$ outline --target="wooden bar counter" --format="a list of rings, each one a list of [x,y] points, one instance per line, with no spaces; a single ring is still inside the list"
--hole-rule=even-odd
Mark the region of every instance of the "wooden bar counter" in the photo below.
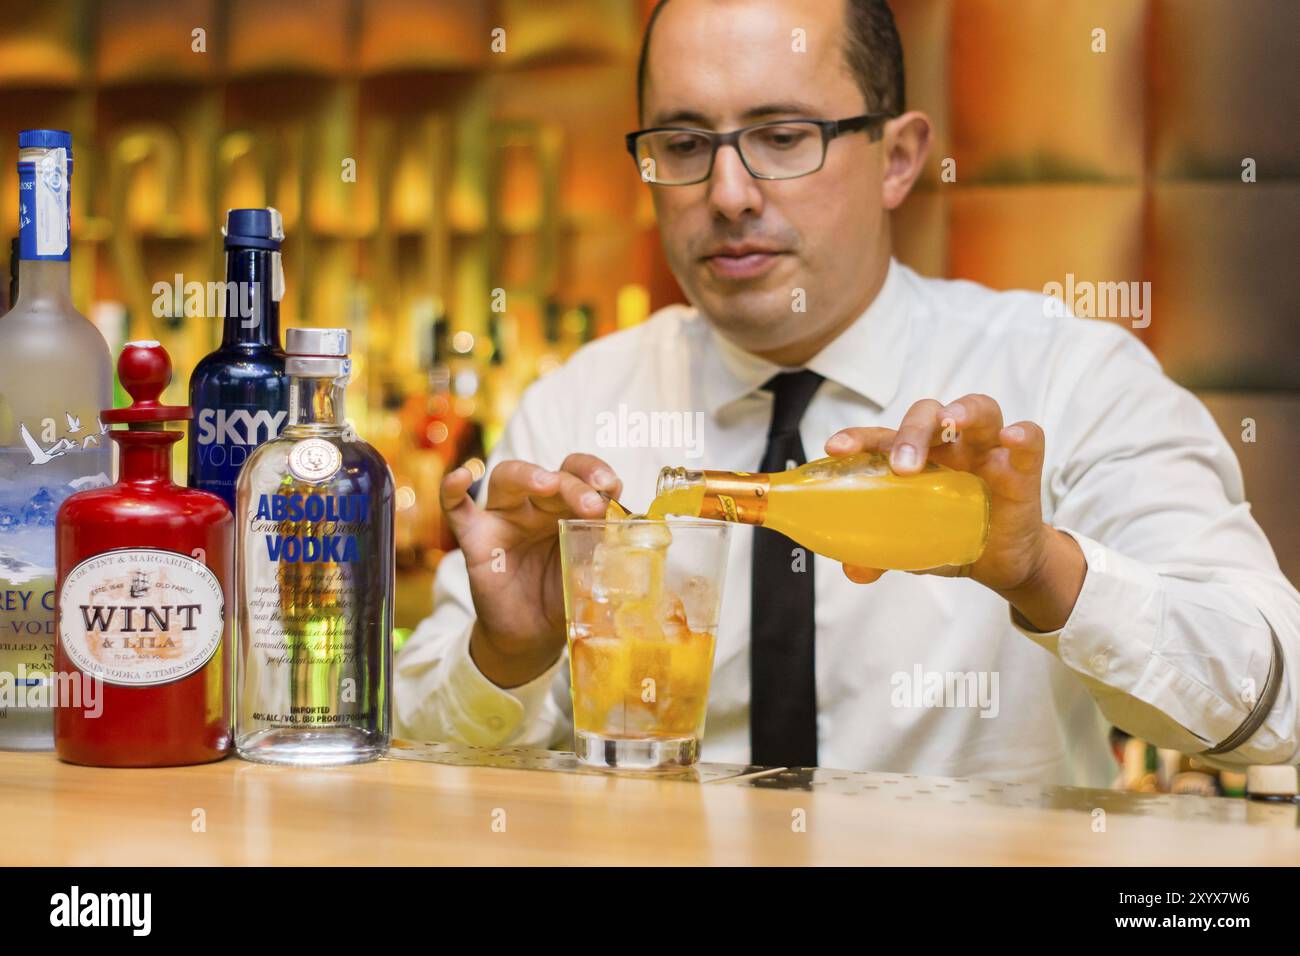
[[[173,769],[115,770],[63,765],[51,754],[0,753],[0,863],[7,865],[374,865],[378,864],[893,865],[996,864],[1029,865],[1294,865],[1300,862],[1297,807],[1233,799],[1156,795],[828,770],[785,770],[705,764],[677,775],[613,775],[577,768],[571,755],[525,750],[492,751],[399,742],[388,760],[341,769],[280,768],[229,759],[214,764]]]

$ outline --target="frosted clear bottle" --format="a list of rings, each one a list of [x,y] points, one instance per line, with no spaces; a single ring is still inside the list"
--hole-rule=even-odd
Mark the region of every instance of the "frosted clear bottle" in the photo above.
[[[61,503],[77,491],[111,484],[112,446],[98,419],[99,410],[112,406],[112,372],[108,346],[96,328],[72,304],[69,273],[71,239],[68,201],[72,164],[71,135],[59,130],[26,130],[19,137],[20,255],[17,298],[11,310],[0,319],[0,750],[53,750],[50,674],[54,656],[55,518]]]

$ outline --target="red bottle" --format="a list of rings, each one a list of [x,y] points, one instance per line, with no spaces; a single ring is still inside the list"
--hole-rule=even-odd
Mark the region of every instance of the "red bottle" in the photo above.
[[[76,493],[65,501],[56,516],[57,612],[55,747],[61,760],[87,765],[152,767],[202,763],[225,757],[231,742],[228,615],[233,574],[233,516],[218,496],[171,482],[171,451],[183,433],[165,430],[164,422],[190,419],[191,408],[162,405],[158,399],[171,377],[171,360],[157,341],[126,344],[118,361],[118,377],[134,403],[127,408],[104,410],[101,422],[128,426],[110,433],[121,449],[118,484]]]

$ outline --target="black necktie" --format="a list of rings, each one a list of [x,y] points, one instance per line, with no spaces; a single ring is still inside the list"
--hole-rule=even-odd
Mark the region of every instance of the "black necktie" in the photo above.
[[[764,528],[754,528],[751,611],[751,762],[762,766],[817,766],[817,714],[814,657],[814,582],[812,553],[805,553],[796,561],[796,544],[784,535]],[[762,387],[774,395],[774,405],[765,453],[758,469],[762,472],[779,472],[806,461],[799,433],[799,423],[823,377],[806,370],[776,375]]]

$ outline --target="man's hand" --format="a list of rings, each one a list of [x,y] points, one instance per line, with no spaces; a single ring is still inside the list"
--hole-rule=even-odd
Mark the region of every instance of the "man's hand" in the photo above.
[[[544,672],[559,657],[565,643],[565,620],[557,521],[564,518],[602,518],[607,504],[598,491],[617,497],[622,485],[608,464],[591,455],[572,454],[556,473],[517,459],[497,464],[489,477],[487,508],[479,509],[467,493],[473,477],[465,467],[450,472],[441,483],[441,503],[453,533],[464,554],[477,618],[470,645],[471,655],[482,673],[501,687],[520,686]]]
[[[1000,406],[989,396],[972,394],[946,405],[931,399],[915,402],[897,430],[882,428],[849,428],[836,433],[826,444],[827,453],[839,457],[863,451],[879,451],[888,455],[891,469],[902,476],[919,473],[928,460],[954,469],[974,473],[987,482],[992,500],[988,541],[980,560],[965,568],[939,568],[919,573],[969,576],[1004,597],[1032,627],[1048,632],[1065,625],[1086,575],[1086,563],[1075,540],[1043,523],[1041,508],[1041,478],[1044,454],[1044,433],[1037,424],[1025,420],[1004,428]],[[877,580],[885,571],[844,566],[845,574],[858,584]]]

